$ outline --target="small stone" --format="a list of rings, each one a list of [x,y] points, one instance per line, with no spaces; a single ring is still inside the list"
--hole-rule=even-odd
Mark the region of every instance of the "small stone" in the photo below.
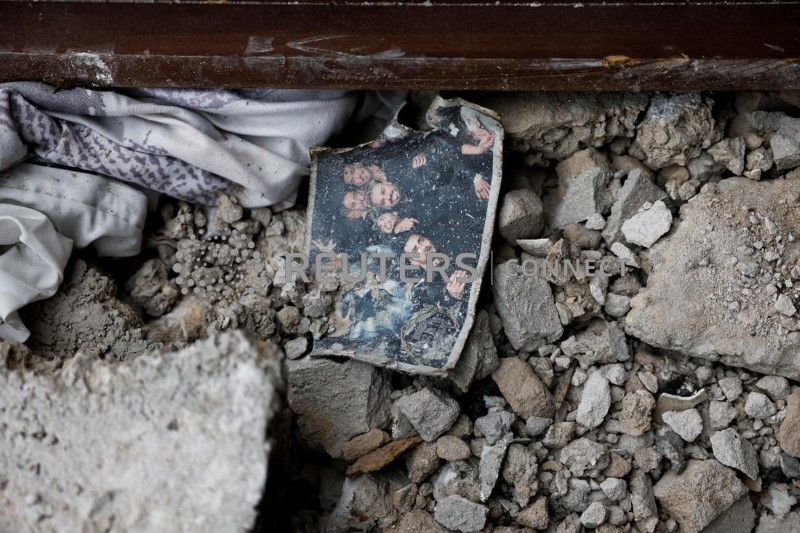
[[[618,454],[614,452],[610,452],[609,457],[610,458],[609,465],[604,469],[603,474],[610,478],[623,478],[629,473],[632,467],[629,461]]]
[[[405,439],[394,441],[382,447],[372,451],[360,457],[351,465],[347,468],[346,473],[347,477],[352,477],[379,470],[392,462],[411,448],[423,442],[422,438],[417,436]]]
[[[728,401],[734,401],[742,394],[743,390],[741,379],[737,377],[725,377],[727,378],[720,379],[718,383]]]
[[[219,196],[217,212],[217,217],[229,225],[242,219],[244,210],[236,198],[224,194]]]
[[[479,474],[477,465],[471,461],[456,461],[446,463],[436,475],[433,480],[433,495],[436,500],[439,501],[448,496],[455,495],[461,496],[473,501],[478,501],[480,497],[480,493]]]
[[[488,499],[492,492],[499,476],[500,470],[509,444],[513,436],[509,432],[502,440],[491,446],[485,446],[482,452],[479,467],[480,493],[480,499],[484,502]]]
[[[664,435],[657,436],[655,442],[657,451],[670,461],[670,467],[673,471],[678,472],[682,471],[685,465],[685,460],[684,443],[681,437],[672,431],[666,431]]]
[[[577,152],[570,157],[560,162],[556,167],[559,185],[552,195],[546,198],[548,205],[547,213],[551,227],[562,229],[571,224],[585,221],[594,214],[604,212],[608,204],[606,193],[606,185],[613,175],[613,170],[607,159],[593,147]]]
[[[508,431],[515,419],[515,415],[507,411],[490,411],[488,414],[475,420],[475,427],[479,429],[489,445],[493,445],[504,436]]]
[[[624,479],[613,478],[609,477],[600,484],[600,488],[609,500],[614,501],[621,501],[627,494],[627,484]]]
[[[800,457],[800,391],[796,391],[786,398],[786,404],[785,417],[780,427],[778,434],[778,441],[782,450],[791,456],[796,457]]]
[[[405,462],[409,480],[415,483],[423,483],[428,477],[439,469],[441,465],[441,460],[437,454],[437,447],[435,443],[423,443],[411,451],[407,456]]]
[[[599,502],[594,502],[581,514],[580,519],[581,523],[584,527],[591,528],[597,528],[605,522],[607,515],[607,511],[604,505]]]
[[[796,308],[791,300],[788,296],[784,294],[780,294],[777,299],[775,303],[775,309],[782,314],[788,317],[793,317],[796,313]]]
[[[634,518],[640,530],[651,533],[654,531],[658,523],[658,510],[655,499],[653,487],[650,477],[644,472],[640,470],[636,470],[632,475],[630,488],[631,496],[631,502]]]
[[[613,293],[608,293],[606,296],[606,301],[604,305],[604,311],[609,315],[615,318],[620,318],[626,315],[630,309],[630,304],[631,298],[627,296]]]
[[[447,533],[447,530],[441,527],[429,513],[421,509],[413,509],[408,512],[402,513],[395,533]]]
[[[641,371],[636,374],[638,378],[642,384],[650,393],[655,394],[659,391],[657,378],[652,372],[648,371]]]
[[[519,189],[508,192],[503,198],[502,204],[498,212],[498,227],[500,235],[510,244],[515,244],[518,239],[527,239],[539,236],[544,226],[544,213],[542,203],[536,193],[529,189]]]
[[[672,164],[685,165],[691,159],[698,156],[703,149],[718,139],[711,103],[699,93],[684,92],[675,94],[657,94],[652,97],[649,108],[638,127],[635,142],[642,150],[647,166],[654,169],[659,169]]]
[[[737,411],[732,405],[726,402],[718,401],[713,401],[709,403],[709,418],[711,429],[718,430],[726,428],[737,416]]]
[[[531,352],[543,345],[556,340],[561,337],[563,330],[549,283],[541,277],[528,275],[517,261],[506,261],[494,269],[494,281],[492,288],[498,313],[501,319],[505,333],[514,348],[526,352]]]
[[[495,370],[498,364],[497,351],[493,341],[489,325],[489,314],[484,310],[479,310],[476,315],[475,321],[464,348],[455,368],[449,373],[448,377],[462,394],[466,393],[473,382],[487,377]]]
[[[756,517],[752,502],[748,496],[744,496],[737,501],[703,530],[703,533],[748,533],[752,532],[755,525]]]
[[[609,363],[626,361],[630,359],[630,353],[624,332],[615,323],[602,320],[593,320],[589,325],[586,330],[579,332],[561,343],[561,348],[565,354],[576,358],[584,365],[590,365],[598,363]]]
[[[615,242],[610,246],[610,251],[625,263],[625,265],[636,268],[640,267],[637,259],[636,254],[623,244],[619,242]]]
[[[621,227],[624,222],[638,213],[639,209],[646,203],[653,203],[667,198],[667,194],[652,182],[652,177],[648,177],[648,172],[641,169],[635,169],[630,171],[623,185],[615,195],[615,200],[611,208],[611,213],[601,234],[609,246],[622,238]]]
[[[734,471],[714,460],[690,460],[682,473],[666,472],[654,487],[654,492],[662,510],[677,520],[683,530],[688,533],[698,533],[739,499],[747,493],[747,488],[736,476]]]
[[[736,176],[740,176],[744,170],[745,162],[745,142],[743,138],[739,137],[735,138],[726,138],[711,146],[708,150],[709,155],[711,155],[714,161],[730,170]]]
[[[522,250],[524,252],[538,258],[545,258],[550,251],[555,242],[548,238],[541,238],[539,239],[521,239],[517,240],[517,244]]]
[[[562,422],[552,424],[548,429],[541,443],[546,447],[552,449],[557,449],[562,448],[568,444],[571,441],[575,431],[576,424],[573,422]]]
[[[756,382],[755,386],[766,392],[770,397],[774,401],[780,400],[788,396],[791,391],[789,383],[787,379],[780,376],[764,376]]]
[[[603,374],[610,383],[617,386],[624,386],[627,377],[627,373],[623,364],[617,363],[604,366],[601,370]]]
[[[572,473],[578,476],[583,476],[586,472],[604,469],[609,463],[609,455],[606,447],[587,438],[580,438],[570,443],[563,448],[560,453],[560,459],[561,463],[568,467]]]
[[[767,490],[762,493],[761,503],[774,514],[778,516],[785,516],[797,502],[796,497],[791,493],[786,485],[774,482],[769,485]]]
[[[396,405],[402,414],[407,418],[418,433],[428,442],[432,442],[453,426],[460,412],[460,408],[457,402],[440,391],[427,387],[408,396],[404,396],[397,400]]]
[[[534,450],[519,443],[513,443],[509,445],[505,462],[502,471],[503,480],[513,486],[513,493],[514,501],[521,507],[526,506],[539,489],[538,472],[538,460]]]
[[[298,359],[303,356],[306,352],[308,347],[308,340],[304,337],[299,337],[289,341],[285,343],[284,348],[285,353],[288,358],[293,360]]]
[[[522,526],[532,528],[538,530],[543,530],[547,528],[549,524],[548,502],[547,498],[540,496],[529,506],[521,510],[517,517],[517,522]]]
[[[757,392],[750,392],[747,397],[745,405],[745,413],[752,418],[760,419],[768,418],[778,411],[772,401],[764,394]]]
[[[545,433],[553,422],[553,418],[549,418],[534,416],[526,418],[526,431],[530,437],[538,437]]]
[[[647,248],[651,247],[658,239],[670,230],[672,221],[672,214],[666,206],[663,201],[659,200],[648,209],[640,212],[630,218],[623,223],[621,229],[623,234],[628,242],[634,244]]]
[[[782,451],[781,450],[780,459],[780,464],[782,472],[789,478],[800,478],[800,459],[791,456]]]
[[[641,436],[651,428],[652,411],[656,404],[655,400],[651,394],[644,390],[637,390],[624,396],[622,402],[622,409],[619,416],[619,420],[622,430],[626,433],[633,436]]]
[[[534,416],[549,418],[555,413],[555,406],[553,397],[527,362],[517,357],[501,358],[499,366],[492,376],[503,396],[517,415],[525,419]]]
[[[379,428],[375,428],[366,433],[355,437],[346,442],[342,446],[342,456],[346,461],[350,462],[382,446],[391,440],[390,436]]]
[[[682,411],[670,411],[663,413],[662,417],[665,423],[686,442],[693,442],[699,436],[702,431],[703,427],[702,417],[697,409],[690,409]]]
[[[594,213],[589,217],[585,223],[585,227],[590,230],[595,230],[599,231],[604,229],[606,224],[605,220],[600,213]]]
[[[463,440],[454,436],[445,435],[436,440],[436,452],[438,457],[447,461],[467,460],[471,455],[469,447]]]
[[[611,396],[609,382],[600,372],[594,372],[588,379],[584,386],[580,401],[577,410],[576,421],[583,426],[592,429],[597,427],[602,424],[609,409],[611,404]]]
[[[440,500],[436,505],[434,513],[434,517],[438,523],[449,529],[466,533],[476,532],[482,530],[486,522],[486,516],[488,512],[488,508],[484,506],[470,501],[458,495],[453,495]]]
[[[638,448],[634,453],[635,462],[639,469],[645,472],[652,472],[660,469],[660,465],[663,455],[657,448],[653,446]]]
[[[759,468],[757,454],[752,444],[741,436],[735,429],[731,428],[714,433],[711,437],[712,450],[715,458],[724,465],[734,468],[742,472],[755,481],[758,476]]]

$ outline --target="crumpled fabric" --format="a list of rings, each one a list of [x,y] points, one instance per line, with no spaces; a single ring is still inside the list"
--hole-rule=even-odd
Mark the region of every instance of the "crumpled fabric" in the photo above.
[[[83,89],[60,90],[45,84],[30,82],[0,83],[0,170],[8,169],[31,153],[42,161],[104,175],[191,202],[211,206],[216,205],[220,193],[235,195],[244,207],[289,207],[293,202],[302,177],[308,174],[309,148],[322,144],[333,134],[341,129],[357,110],[362,95],[351,91],[240,90],[140,89],[124,93]],[[359,108],[362,116],[380,112],[388,103],[397,104],[397,99],[372,98]]]
[[[147,198],[143,193],[123,184],[98,176],[70,170],[22,163],[9,171],[0,173],[0,338],[22,342],[28,339],[29,333],[16,312],[25,305],[54,295],[63,279],[63,272],[73,247],[81,248],[91,246],[101,255],[119,257],[137,255],[140,250],[147,209]]]
[[[48,218],[40,212],[27,207],[8,204],[0,204],[0,320],[0,339],[24,342],[29,337],[29,331],[22,322],[17,312],[22,306],[54,295],[63,279],[63,273],[72,249],[72,240],[58,233]]]

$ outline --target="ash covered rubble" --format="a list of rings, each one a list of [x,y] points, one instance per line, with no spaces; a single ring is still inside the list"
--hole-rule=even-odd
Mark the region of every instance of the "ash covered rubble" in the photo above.
[[[282,358],[286,379],[286,398],[294,418],[283,493],[283,529],[294,531],[499,532],[558,531],[776,532],[800,530],[800,386],[800,321],[800,244],[799,100],[795,94],[538,94],[485,95],[479,103],[499,112],[507,135],[506,189],[499,207],[491,286],[484,287],[473,329],[456,368],[446,377],[414,376],[350,360],[308,357],[313,341],[328,332],[339,287],[284,279],[283,254],[303,251],[305,212],[299,207],[275,213],[267,209],[245,209],[226,197],[215,216],[186,203],[166,202],[140,269],[120,277],[88,259],[74,262],[58,295],[25,310],[34,355],[17,343],[0,343],[4,392],[0,412],[13,413],[32,401],[18,438],[4,430],[9,452],[0,452],[0,524],[47,524],[61,515],[90,530],[110,521],[123,530],[136,529],[125,520],[149,501],[147,491],[111,488],[90,479],[81,481],[84,492],[36,491],[29,465],[38,463],[56,486],[74,484],[74,474],[46,455],[84,445],[79,431],[53,428],[45,405],[61,405],[68,415],[120,416],[121,406],[105,409],[91,395],[108,394],[123,402],[137,387],[121,379],[125,371],[147,381],[150,363],[163,370],[152,386],[161,388],[189,357],[204,357],[223,392],[262,410],[242,410],[234,443],[216,443],[231,455],[216,491],[244,498],[224,508],[208,507],[200,495],[181,492],[196,465],[189,459],[182,477],[158,485],[174,508],[194,509],[201,517],[228,516],[231,530],[247,530],[264,489],[264,424],[278,408],[255,383],[274,380],[262,361]],[[215,446],[204,424],[177,408],[136,420],[149,446],[202,436]],[[525,265],[588,260],[619,265],[608,273],[527,275]],[[90,356],[95,358],[86,387],[72,392],[66,384]],[[247,385],[219,377],[229,371],[210,351],[240,370]],[[93,445],[114,448],[126,440],[112,433]],[[10,481],[24,470],[24,484]],[[125,477],[110,464],[108,475]]]

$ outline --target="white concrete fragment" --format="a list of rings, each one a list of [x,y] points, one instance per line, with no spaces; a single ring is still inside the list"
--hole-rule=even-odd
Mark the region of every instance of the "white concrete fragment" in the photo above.
[[[759,468],[757,455],[753,446],[748,440],[744,438],[733,428],[729,428],[713,434],[710,439],[714,456],[719,461],[723,464],[736,469],[744,473],[749,477],[754,480],[758,477]]]
[[[602,424],[611,404],[611,396],[609,382],[600,372],[594,372],[589,377],[584,386],[580,401],[577,410],[576,421],[585,427],[592,429],[597,427]]]
[[[638,245],[647,248],[653,245],[660,237],[669,232],[672,222],[672,214],[666,206],[663,201],[659,200],[649,208],[643,210],[638,213],[627,220],[622,224],[622,232],[626,240],[630,243]]]
[[[702,417],[697,409],[689,409],[682,411],[668,411],[662,414],[662,418],[667,425],[685,441],[692,442],[699,436],[702,431],[703,427]]]
[[[267,477],[267,464],[271,443],[267,438],[270,420],[279,408],[283,385],[277,348],[273,345],[258,347],[238,333],[209,338],[176,353],[150,353],[122,363],[78,354],[56,374],[41,374],[8,368],[11,361],[0,360],[0,412],[4,413],[0,431],[0,469],[4,479],[0,499],[0,531],[186,531],[242,532],[252,530]]]

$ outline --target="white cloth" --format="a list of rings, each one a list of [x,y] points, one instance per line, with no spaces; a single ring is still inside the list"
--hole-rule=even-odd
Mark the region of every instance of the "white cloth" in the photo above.
[[[136,255],[140,250],[147,209],[147,198],[143,193],[123,184],[94,175],[75,171],[30,164],[21,164],[5,172],[0,173],[0,204],[7,203],[30,207],[43,213],[48,217],[58,232],[72,240],[76,248],[94,247],[100,256],[124,257]]]
[[[97,176],[63,169],[24,164],[0,174],[0,338],[24,342],[30,334],[16,313],[23,306],[54,295],[63,279],[63,272],[73,247],[94,247],[100,255],[121,257],[139,254],[147,209],[147,200],[144,194],[129,187]]]
[[[108,176],[195,203],[216,206],[220,193],[233,194],[247,207],[269,206],[288,207],[293,201],[302,177],[308,174],[309,148],[325,143],[330,136],[342,129],[357,109],[363,93],[340,91],[137,89],[124,93],[81,89],[61,90],[41,83],[15,82],[0,85],[0,170],[8,168],[30,152],[42,161]],[[394,100],[387,98],[367,98],[361,114],[387,114],[379,108]]]
[[[17,311],[26,304],[53,296],[57,290],[63,278],[63,272],[72,248],[72,240],[58,233],[45,215],[31,208],[7,204],[0,204],[0,320],[0,338],[22,342],[28,339],[29,332],[20,319]]]

